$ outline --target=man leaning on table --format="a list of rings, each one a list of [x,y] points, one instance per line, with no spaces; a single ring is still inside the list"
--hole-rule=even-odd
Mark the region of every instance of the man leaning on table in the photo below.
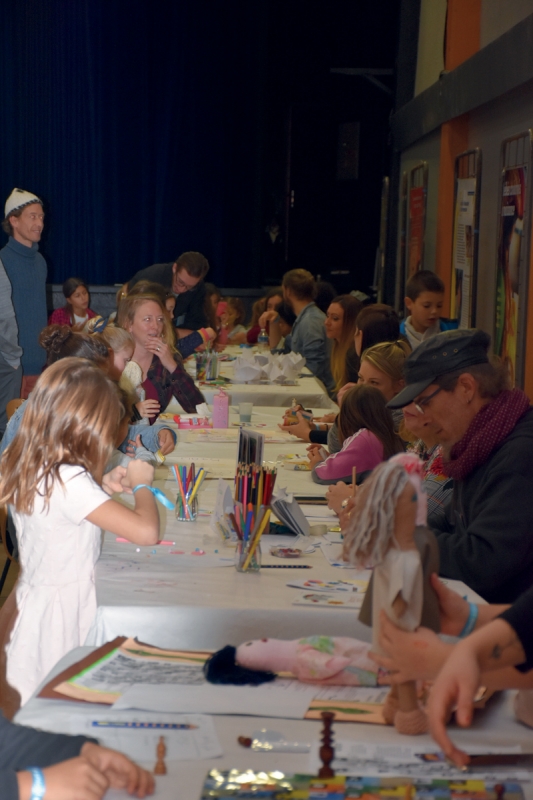
[[[125,789],[141,799],[155,790],[152,775],[118,752],[99,746],[97,742],[82,736],[70,736],[45,732],[9,723],[0,713],[0,797],[4,800],[41,800],[63,800],[74,797],[78,800],[97,800],[105,795],[108,788]]]
[[[406,387],[387,405],[392,408],[406,408],[412,414],[422,414],[443,447],[443,472],[454,480],[454,489],[435,532],[440,550],[440,574],[445,577],[462,580],[490,603],[510,603],[533,584],[533,457],[533,410],[526,395],[518,388],[509,389],[509,377],[503,364],[491,361],[488,354],[491,337],[479,329],[443,332],[420,344],[405,362],[404,372]]]
[[[185,337],[194,331],[209,327],[211,323],[206,312],[206,293],[204,279],[209,269],[209,264],[206,258],[199,252],[189,251],[180,255],[175,262],[152,265],[137,272],[127,283],[129,290],[140,280],[158,283],[172,291],[177,299],[174,311],[174,323],[179,338]]]
[[[325,315],[316,305],[314,301],[316,294],[316,281],[311,273],[303,269],[294,269],[284,274],[282,285],[284,300],[288,303],[296,317],[291,334],[291,350],[305,357],[307,368],[324,383],[327,390],[331,395],[334,388],[334,382],[330,368],[330,359],[331,343],[326,336],[325,327]],[[266,311],[261,317],[259,323],[262,327],[269,321],[271,343],[274,347],[282,336],[278,326],[279,318],[277,311]]]

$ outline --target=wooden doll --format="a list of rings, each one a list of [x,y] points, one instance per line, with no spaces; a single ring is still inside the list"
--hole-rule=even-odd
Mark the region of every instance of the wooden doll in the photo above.
[[[359,618],[363,623],[372,625],[374,652],[382,653],[379,643],[380,612],[384,611],[394,624],[407,631],[413,631],[422,624],[439,633],[440,628],[438,600],[430,582],[430,574],[439,570],[438,546],[434,536],[426,525],[427,507],[423,484],[422,462],[415,455],[403,453],[393,457],[376,468],[357,493],[355,506],[344,539],[344,558],[359,567],[373,567],[373,574]],[[394,725],[400,733],[413,735],[427,732],[427,720],[424,712],[419,706],[415,681],[394,685],[386,701],[384,713],[387,722]]]

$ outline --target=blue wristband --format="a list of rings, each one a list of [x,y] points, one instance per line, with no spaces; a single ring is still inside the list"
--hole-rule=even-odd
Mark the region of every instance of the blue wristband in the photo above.
[[[138,490],[144,488],[148,489],[158,501],[168,509],[173,511],[174,507],[174,503],[168,499],[160,489],[143,484],[140,484],[132,489],[133,495]]]
[[[46,787],[44,775],[41,769],[33,767],[28,769],[32,776],[32,784],[30,800],[42,800],[46,791]]]
[[[469,602],[469,615],[463,629],[459,635],[459,638],[464,638],[470,634],[474,630],[478,617],[479,613],[479,609],[477,605],[473,603]]]

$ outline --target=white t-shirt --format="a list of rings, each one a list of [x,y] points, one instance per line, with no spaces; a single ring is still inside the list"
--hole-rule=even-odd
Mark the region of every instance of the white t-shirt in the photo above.
[[[44,498],[36,494],[33,514],[28,516],[11,509],[15,523],[20,554],[21,573],[16,590],[18,615],[7,649],[7,681],[18,691],[23,705],[58,660],[73,648],[83,644],[96,612],[96,597],[94,581],[94,566],[99,557],[101,546],[101,529],[84,518],[110,498],[82,467],[61,465],[60,475],[64,485],[56,481],[51,496],[48,510],[44,511]]]

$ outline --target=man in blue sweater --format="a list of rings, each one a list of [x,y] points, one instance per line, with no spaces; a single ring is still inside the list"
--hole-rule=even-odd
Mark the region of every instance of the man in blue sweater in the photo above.
[[[23,395],[31,388],[30,376],[39,376],[44,363],[45,354],[38,342],[39,334],[47,323],[46,288],[47,267],[44,258],[38,251],[38,243],[41,237],[44,224],[44,213],[41,200],[34,194],[21,189],[15,188],[7,199],[5,206],[5,218],[2,223],[2,228],[9,236],[8,242],[0,251],[0,260],[11,285],[12,299],[18,331],[18,343],[22,349]],[[7,354],[2,351],[4,358]]]

